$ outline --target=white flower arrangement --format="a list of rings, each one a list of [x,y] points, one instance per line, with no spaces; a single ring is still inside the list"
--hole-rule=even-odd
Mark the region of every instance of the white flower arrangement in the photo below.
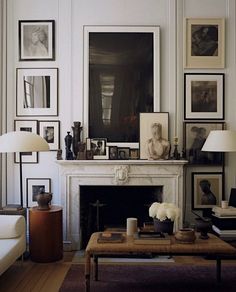
[[[161,221],[165,221],[163,220],[170,219],[171,221],[175,221],[180,215],[180,209],[172,203],[160,203],[156,202],[152,204],[149,209],[149,215],[150,217],[159,219]]]

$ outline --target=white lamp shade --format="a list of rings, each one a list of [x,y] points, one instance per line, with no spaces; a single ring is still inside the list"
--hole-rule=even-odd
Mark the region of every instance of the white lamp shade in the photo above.
[[[218,152],[236,152],[236,132],[231,130],[214,130],[209,133],[209,134],[201,150],[203,151]]]
[[[0,137],[0,152],[4,153],[13,152],[30,152],[45,151],[49,151],[50,149],[48,144],[45,139],[44,139],[40,136],[30,132],[22,131],[16,131],[14,132],[10,132],[6,133],[1,136]]]

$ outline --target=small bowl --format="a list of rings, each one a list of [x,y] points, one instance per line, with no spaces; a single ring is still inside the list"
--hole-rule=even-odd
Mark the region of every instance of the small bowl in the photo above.
[[[189,228],[182,228],[184,229],[180,229],[175,235],[175,239],[180,242],[183,243],[194,243],[194,242],[196,239],[195,231],[193,229]]]

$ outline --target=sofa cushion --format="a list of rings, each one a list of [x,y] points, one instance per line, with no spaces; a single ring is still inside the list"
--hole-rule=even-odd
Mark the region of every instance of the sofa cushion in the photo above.
[[[25,231],[25,219],[23,216],[19,215],[0,215],[0,239],[15,238],[21,236]]]

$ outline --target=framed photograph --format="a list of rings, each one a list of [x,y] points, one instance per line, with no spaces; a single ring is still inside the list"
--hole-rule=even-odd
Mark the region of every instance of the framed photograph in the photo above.
[[[186,158],[189,162],[189,164],[206,165],[223,165],[224,161],[224,153],[220,152],[206,152],[201,150],[211,130],[225,130],[225,122],[185,122],[183,131],[184,139],[184,146],[186,154]]]
[[[38,124],[37,120],[15,120],[14,123],[14,130],[17,131],[24,131],[31,132],[35,134],[37,134],[37,128]],[[22,155],[22,163],[38,163],[38,152],[24,152]],[[14,161],[15,163],[19,163],[19,153],[14,153]]]
[[[58,116],[58,68],[18,68],[16,71],[17,78],[16,105],[16,116]]]
[[[37,203],[36,196],[38,193],[42,191],[47,192],[51,192],[51,179],[49,178],[27,178],[26,181],[26,195],[27,193],[26,201],[27,207],[33,207],[38,205]]]
[[[139,159],[139,149],[137,149],[131,148],[130,151],[129,155],[130,159],[135,160]]]
[[[118,159],[121,160],[128,160],[129,158],[129,152],[130,148],[126,147],[118,147]]]
[[[168,140],[169,134],[168,124],[169,116],[168,112],[159,113],[161,112],[155,112],[153,113],[140,113],[140,159],[168,159],[170,150],[170,144]]]
[[[139,112],[151,112],[160,110],[160,26],[113,26],[84,26],[84,126],[85,135],[92,138],[106,137],[110,145],[125,147],[129,147],[129,143],[136,143],[138,148],[139,134]]]
[[[221,172],[195,172],[193,173],[192,174],[192,209],[202,209],[211,208],[217,205],[218,206],[220,205],[223,198],[224,183],[223,178],[223,173]]]
[[[185,22],[185,49],[185,68],[224,68],[225,64],[225,18],[187,18]]]
[[[19,61],[50,61],[55,60],[55,20],[20,20],[19,23]]]
[[[224,74],[218,73],[213,74],[189,73],[184,73],[184,101],[185,119],[195,119],[199,120],[203,119],[207,120],[212,119],[224,119]]]
[[[116,146],[109,146],[109,158],[110,160],[114,160],[118,159],[118,147]]]
[[[108,150],[106,146],[107,140],[106,138],[99,138],[97,139],[90,139],[86,142],[90,141],[90,149],[86,149],[89,150],[91,150],[93,154],[93,159],[108,159]]]
[[[39,121],[39,135],[45,139],[49,145],[51,151],[53,150],[55,151],[59,149],[60,149],[60,121]]]

